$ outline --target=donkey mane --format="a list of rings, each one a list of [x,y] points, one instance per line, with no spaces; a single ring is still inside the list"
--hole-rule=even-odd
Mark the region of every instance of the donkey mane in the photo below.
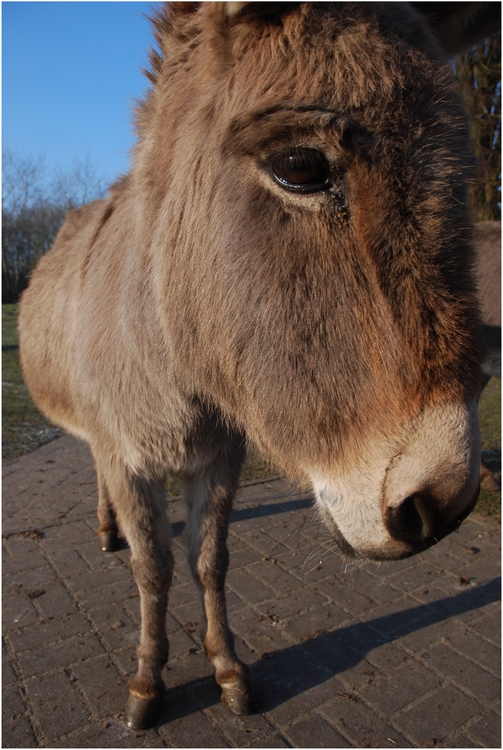
[[[199,47],[205,46],[205,55],[210,51],[212,57],[205,56],[204,61],[210,73],[238,60],[251,48],[257,39],[271,38],[266,54],[282,53],[303,44],[306,32],[317,34],[319,42],[325,35],[325,45],[336,47],[336,53],[344,62],[344,76],[337,83],[342,92],[341,99],[353,94],[354,106],[359,106],[372,89],[376,101],[383,97],[389,97],[400,83],[397,78],[400,68],[396,61],[382,68],[380,51],[383,46],[381,35],[383,31],[394,38],[396,55],[407,55],[411,46],[427,52],[421,56],[421,63],[426,66],[417,70],[427,79],[430,73],[430,60],[442,58],[444,54],[436,42],[420,14],[414,15],[410,7],[400,8],[405,3],[395,3],[392,11],[379,10],[379,29],[359,24],[358,35],[346,33],[362,15],[368,18],[368,11],[358,7],[369,3],[340,3],[338,31],[336,38],[329,32],[324,34],[324,16],[329,13],[333,17],[333,9],[323,7],[332,4],[311,2],[308,9],[295,2],[276,3],[268,2],[213,4],[219,5],[210,18],[201,11],[205,3],[195,2],[174,2],[164,4],[153,12],[150,19],[157,47],[149,50],[149,66],[144,72],[152,86],[136,109],[135,117],[140,138],[147,132],[155,102],[156,93],[161,81],[176,74],[177,70],[188,71]],[[293,22],[289,25],[288,16],[299,7],[303,22],[300,26],[297,12]],[[244,13],[252,20],[256,16],[256,23],[238,24],[239,16]],[[317,74],[316,64],[308,75]],[[234,10],[225,9],[224,5],[235,6]],[[446,83],[451,81],[446,70]],[[253,64],[258,65],[256,57]]]

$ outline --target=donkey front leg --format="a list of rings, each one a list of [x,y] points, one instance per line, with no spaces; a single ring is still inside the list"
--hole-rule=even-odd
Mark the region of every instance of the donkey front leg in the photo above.
[[[234,649],[234,639],[228,625],[224,586],[229,557],[226,541],[236,482],[228,483],[218,481],[217,472],[210,468],[201,476],[184,479],[184,493],[189,512],[187,528],[189,562],[194,579],[201,593],[204,620],[203,633],[205,650],[215,669],[215,679],[221,690],[221,699],[230,710],[237,714],[247,714],[252,710],[254,702],[252,692],[249,668],[239,660]]]
[[[103,473],[111,502],[119,524],[126,537],[131,550],[131,561],[134,577],[140,593],[141,613],[141,637],[138,649],[138,671],[128,684],[129,695],[124,718],[126,724],[132,729],[146,729],[155,723],[161,711],[165,687],[160,675],[168,657],[168,640],[166,634],[165,623],[168,593],[173,574],[173,557],[170,547],[170,528],[167,517],[165,492],[160,481],[153,479],[132,476],[127,470],[109,466]]]

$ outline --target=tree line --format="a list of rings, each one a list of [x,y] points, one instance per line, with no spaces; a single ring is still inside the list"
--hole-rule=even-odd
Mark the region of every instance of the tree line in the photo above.
[[[105,187],[90,159],[77,163],[67,172],[59,170],[49,180],[44,158],[21,157],[7,149],[3,154],[2,241],[2,286],[3,302],[16,302],[28,283],[30,274],[37,261],[51,246],[68,210],[82,205],[103,195]],[[501,34],[496,34],[456,60],[455,73],[470,116],[471,144],[478,162],[478,173],[469,188],[470,207],[474,221],[501,219]]]
[[[501,219],[501,34],[496,34],[456,59],[456,75],[470,118],[470,134],[472,147],[477,160],[477,173],[473,182],[469,187],[469,201],[474,221]]]
[[[30,274],[40,256],[50,249],[68,211],[104,195],[105,187],[103,180],[98,177],[96,168],[89,158],[83,161],[77,161],[67,171],[59,169],[50,174],[43,157],[19,156],[6,147],[2,154],[2,297],[3,303],[16,302],[28,283]]]

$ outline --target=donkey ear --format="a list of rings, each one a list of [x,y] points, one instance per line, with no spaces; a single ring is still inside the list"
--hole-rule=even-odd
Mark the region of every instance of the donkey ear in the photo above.
[[[453,56],[466,50],[489,35],[496,33],[501,29],[501,2],[412,2],[411,4],[425,19],[447,53]]]
[[[292,6],[299,3],[287,2],[225,2],[227,18],[234,18],[238,16],[247,16],[262,17],[270,16],[285,10],[287,6]]]
[[[231,18],[236,16],[240,14],[243,9],[247,6],[251,4],[250,2],[228,2],[225,4],[227,17]]]

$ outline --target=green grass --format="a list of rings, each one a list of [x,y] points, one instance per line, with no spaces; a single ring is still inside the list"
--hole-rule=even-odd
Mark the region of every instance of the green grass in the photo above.
[[[17,305],[5,304],[2,307],[2,459],[9,460],[24,454],[61,435],[62,431],[50,423],[39,411],[31,399],[22,377],[19,359],[18,344],[16,324],[17,320]]]
[[[3,403],[2,426],[2,456],[4,460],[11,460],[30,451],[59,436],[62,431],[50,423],[38,410],[32,401],[23,382],[19,360],[17,331],[16,327],[17,315],[17,305],[5,304],[2,308],[2,393]],[[492,379],[482,395],[479,405],[479,413],[481,422],[483,457],[484,463],[494,472],[497,479],[501,480],[501,384],[499,380]],[[264,479],[279,472],[257,452],[252,450],[249,454],[242,473],[242,482]],[[501,522],[501,492],[488,492],[482,489],[477,506],[477,512],[494,521]],[[179,484],[176,478],[169,483],[168,489],[171,495],[179,495]]]

